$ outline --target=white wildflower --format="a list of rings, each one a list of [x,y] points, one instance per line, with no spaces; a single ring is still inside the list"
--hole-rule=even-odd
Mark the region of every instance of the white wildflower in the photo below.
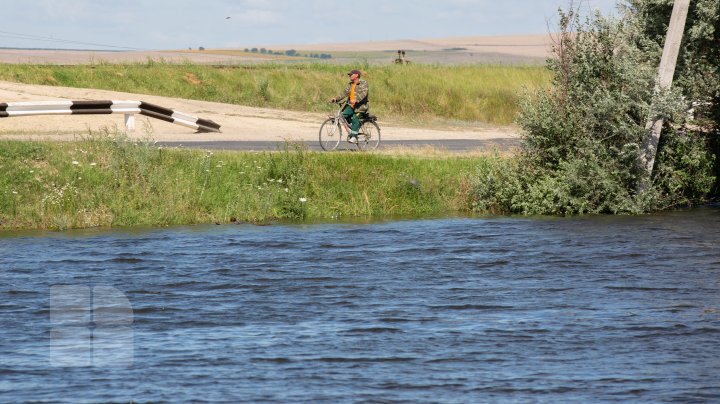
[[[81,164],[77,161],[73,160],[72,163],[74,165],[78,165]]]
[[[307,198],[303,197],[302,197],[298,199],[300,200],[299,201],[302,203],[303,203],[307,202]]]

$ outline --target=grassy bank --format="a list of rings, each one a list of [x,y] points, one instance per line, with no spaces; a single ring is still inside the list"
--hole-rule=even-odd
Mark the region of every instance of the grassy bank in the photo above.
[[[469,178],[478,164],[489,161],[482,157],[408,157],[363,153],[318,153],[301,150],[291,145],[279,152],[215,152],[158,148],[150,143],[128,141],[122,137],[94,135],[78,142],[40,142],[0,141],[0,168],[4,174],[0,179],[0,229],[36,228],[53,229],[145,225],[155,226],[181,224],[245,221],[260,222],[276,219],[328,219],[358,216],[413,215],[438,214],[471,210]]]
[[[327,111],[327,100],[341,91],[346,80],[345,72],[356,67],[328,64],[258,64],[220,67],[192,64],[172,64],[150,61],[143,64],[104,64],[67,66],[45,65],[4,65],[0,73],[0,79],[25,83],[101,89],[212,101],[243,105],[303,111]],[[502,125],[512,124],[518,111],[519,95],[523,88],[546,87],[549,83],[549,75],[543,66],[484,65],[456,66],[422,65],[403,65],[361,66],[371,86],[371,100],[373,112],[385,119],[401,121],[455,120]]]

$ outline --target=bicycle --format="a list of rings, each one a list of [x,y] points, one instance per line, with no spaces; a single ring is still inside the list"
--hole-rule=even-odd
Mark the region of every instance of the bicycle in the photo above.
[[[326,151],[331,151],[336,149],[343,138],[343,127],[347,135],[347,141],[355,144],[359,150],[373,150],[378,147],[380,140],[380,129],[377,123],[377,117],[367,113],[361,116],[361,124],[357,138],[357,143],[350,142],[349,131],[350,133],[350,126],[342,114],[346,103],[333,102],[340,105],[335,114],[330,116],[322,123],[319,133],[319,139],[322,149]]]

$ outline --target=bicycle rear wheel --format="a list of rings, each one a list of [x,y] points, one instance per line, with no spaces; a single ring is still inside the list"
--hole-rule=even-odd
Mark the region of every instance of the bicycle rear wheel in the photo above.
[[[321,146],[323,150],[328,151],[335,150],[339,144],[340,140],[342,137],[342,131],[341,126],[338,121],[336,123],[334,118],[329,118],[323,122],[320,128],[319,135],[319,141]]]
[[[379,144],[380,140],[380,129],[376,122],[371,121],[367,121],[362,124],[358,138],[358,148],[362,150],[373,150],[377,148]]]

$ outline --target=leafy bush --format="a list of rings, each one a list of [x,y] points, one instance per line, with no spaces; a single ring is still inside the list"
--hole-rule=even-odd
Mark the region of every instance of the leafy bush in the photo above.
[[[658,93],[654,92],[659,53],[636,20],[640,15],[630,13],[618,20],[595,14],[582,22],[576,11],[560,12],[560,33],[556,38],[553,57],[546,65],[553,75],[551,87],[528,91],[522,101],[518,121],[524,130],[524,149],[518,163],[502,172],[487,172],[481,169],[476,182],[476,210],[534,214],[637,213],[676,206],[697,204],[706,200],[714,182],[712,170],[714,158],[701,134],[694,133],[687,124],[685,111],[688,107],[688,92],[682,86]],[[636,191],[642,172],[638,167],[637,161],[648,117],[662,116],[666,123],[656,163],[653,186],[640,193]]]
[[[516,160],[496,157],[491,160],[487,160],[480,164],[474,177],[475,182],[474,187],[472,207],[476,211],[492,213],[503,213],[515,211],[514,204],[517,197],[523,194],[523,184],[520,179],[519,170],[516,164]]]

